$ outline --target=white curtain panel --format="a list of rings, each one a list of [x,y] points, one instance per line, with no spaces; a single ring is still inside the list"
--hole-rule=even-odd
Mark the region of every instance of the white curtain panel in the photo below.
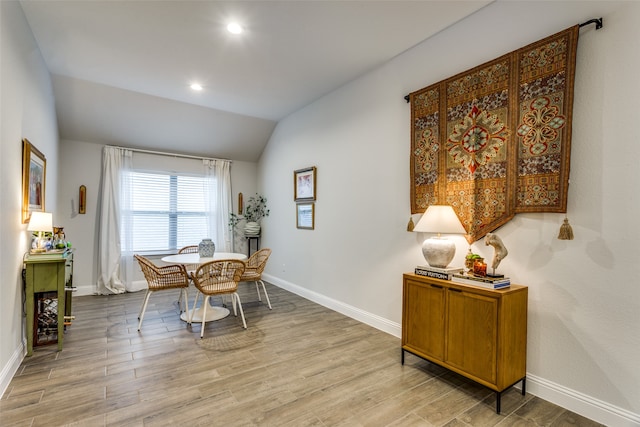
[[[131,167],[132,152],[116,147],[106,146],[103,150],[103,162],[99,227],[98,258],[98,269],[97,290],[98,294],[124,293],[126,288],[121,276],[122,270],[120,233],[121,229],[121,172]]]
[[[133,246],[133,232],[129,229],[133,224],[132,213],[132,189],[131,176],[130,172],[133,166],[133,152],[122,148],[124,161],[120,170],[120,192],[119,196],[120,206],[120,221],[121,223],[119,228],[122,232],[117,237],[121,244],[120,259],[120,279],[124,285],[127,292],[136,292],[142,290],[146,290],[148,287],[146,280],[134,280],[136,270],[139,270],[138,264],[134,257]]]
[[[231,235],[228,222],[232,204],[231,192],[230,161],[224,160],[203,159],[203,166],[205,171],[205,175],[209,178],[209,188],[206,193],[208,198],[205,205],[209,212],[208,231],[207,235],[211,237],[216,246],[216,251],[223,252],[231,252]]]

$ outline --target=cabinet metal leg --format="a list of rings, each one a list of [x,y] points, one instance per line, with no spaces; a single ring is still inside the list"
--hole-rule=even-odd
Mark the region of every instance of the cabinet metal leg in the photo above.
[[[499,414],[501,413],[501,403],[502,393],[506,392],[506,391],[520,382],[522,383],[522,390],[521,390],[523,397],[526,393],[526,376],[500,391],[496,391],[495,389],[491,388],[496,394],[496,413]],[[401,347],[401,364],[404,365],[405,359],[405,352],[408,352],[417,356],[429,362],[429,360],[424,358],[421,356],[414,353],[410,350],[405,350],[404,347]]]
[[[502,392],[496,392],[496,413],[500,415],[501,409],[501,396]],[[526,377],[525,377],[520,380],[522,383],[522,388],[521,392],[523,396],[526,394]],[[505,391],[514,386],[517,382],[516,383],[509,387],[502,391]]]

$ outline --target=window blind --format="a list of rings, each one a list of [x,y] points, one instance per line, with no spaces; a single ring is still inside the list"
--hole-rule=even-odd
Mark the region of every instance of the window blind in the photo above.
[[[210,180],[206,177],[156,172],[123,171],[122,214],[121,242],[124,244],[123,251],[137,252],[174,251],[184,246],[196,244],[209,234],[207,205],[205,202]]]

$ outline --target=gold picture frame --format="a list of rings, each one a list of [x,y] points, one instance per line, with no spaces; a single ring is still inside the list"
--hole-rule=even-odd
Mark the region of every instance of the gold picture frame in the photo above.
[[[294,201],[299,202],[316,201],[316,166],[293,171],[294,173]]]
[[[45,208],[46,170],[46,159],[43,153],[41,152],[25,138],[23,142],[22,192],[23,196],[22,211],[22,223],[27,223],[30,219],[32,211],[40,211],[44,212]]]
[[[298,203],[296,206],[296,225],[298,229],[307,229],[314,230],[315,214],[315,203]]]

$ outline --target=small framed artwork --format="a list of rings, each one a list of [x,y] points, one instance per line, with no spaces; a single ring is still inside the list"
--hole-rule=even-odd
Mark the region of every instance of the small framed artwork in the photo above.
[[[23,193],[22,216],[22,223],[27,223],[31,217],[31,213],[35,211],[40,211],[44,212],[45,208],[46,161],[46,157],[25,138],[23,142],[22,192]]]
[[[296,202],[307,201],[316,201],[316,167],[310,167],[304,169],[294,170],[294,199]]]
[[[297,219],[296,224],[298,229],[314,229],[314,203],[300,203],[296,205],[297,213]]]

